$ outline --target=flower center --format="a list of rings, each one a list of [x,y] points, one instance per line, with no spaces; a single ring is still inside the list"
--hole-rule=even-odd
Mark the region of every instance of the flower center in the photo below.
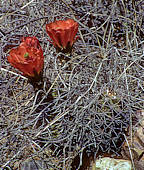
[[[24,58],[27,59],[29,58],[29,53],[26,52],[24,55]]]

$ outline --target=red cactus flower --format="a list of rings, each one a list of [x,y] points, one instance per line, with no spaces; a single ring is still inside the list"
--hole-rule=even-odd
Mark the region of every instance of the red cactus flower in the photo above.
[[[44,58],[42,49],[37,38],[35,37],[24,37],[23,36],[22,41],[19,46],[19,47],[11,49],[10,54],[9,52],[8,60],[11,65],[16,68],[20,70],[25,76],[34,77],[35,75],[39,75],[43,68],[44,62]]]
[[[52,23],[46,24],[46,30],[49,36],[52,40],[53,41],[53,45],[57,48],[61,50],[64,50],[70,47],[71,48],[73,44],[76,40],[78,38],[75,38],[76,34],[78,30],[78,23],[76,22],[72,19],[68,19],[66,20],[62,20],[56,21]]]

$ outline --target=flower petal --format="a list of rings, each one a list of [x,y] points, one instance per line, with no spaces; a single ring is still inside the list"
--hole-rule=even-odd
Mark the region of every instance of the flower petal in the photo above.
[[[75,38],[76,34],[78,30],[78,23],[76,22],[72,19],[68,19],[66,20],[62,20],[56,21],[52,23],[47,24],[46,26],[46,30],[50,38],[52,39],[54,46],[60,48],[62,50],[68,48],[68,44],[70,44],[70,46],[72,46],[76,39]]]
[[[25,37],[22,39],[22,43],[17,48],[11,49],[9,56],[8,57],[7,56],[8,60],[12,66],[18,69],[22,72],[24,73],[24,75],[35,77],[34,76],[36,71],[38,75],[39,74],[43,68],[44,62],[44,58],[42,49],[37,38],[35,37]],[[29,57],[26,57],[26,53],[27,55]]]

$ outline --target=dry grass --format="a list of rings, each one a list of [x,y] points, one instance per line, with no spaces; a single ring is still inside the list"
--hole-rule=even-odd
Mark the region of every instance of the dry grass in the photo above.
[[[126,131],[129,126],[133,126],[136,111],[142,109],[144,105],[143,90],[144,92],[144,42],[143,38],[144,30],[144,26],[142,21],[143,15],[143,4],[142,0],[125,2],[115,0],[111,1],[101,0],[96,1],[90,0],[75,1],[61,0],[35,0],[27,1],[17,0],[13,1],[9,0],[0,0],[0,52],[1,60],[0,83],[0,164],[1,167],[9,166],[15,169],[26,166],[40,166],[44,169],[67,169],[76,155],[80,155],[81,159],[84,150],[89,153],[108,153],[112,152],[118,155],[125,136]],[[44,77],[48,79],[50,83],[50,88],[46,91],[47,81],[45,81],[44,88],[35,93],[33,88],[19,72],[19,71],[11,67],[7,60],[7,56],[11,48],[19,45],[22,36],[36,36],[39,40],[44,52],[45,60]],[[79,38],[74,45],[72,53],[68,62],[60,63],[58,58],[61,54],[56,52],[55,48],[49,43],[45,28],[46,23],[65,18],[72,18],[79,23]],[[50,103],[46,101],[50,93],[53,97]],[[82,158],[77,165],[82,165]]]

